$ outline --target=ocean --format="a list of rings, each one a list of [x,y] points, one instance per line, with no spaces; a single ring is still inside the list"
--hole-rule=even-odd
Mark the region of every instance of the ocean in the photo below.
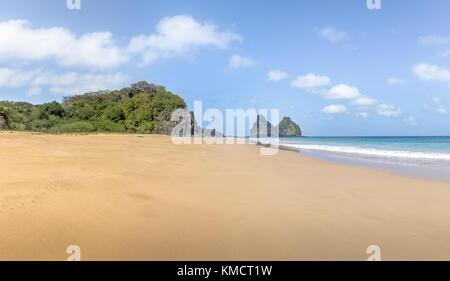
[[[325,160],[344,164],[368,167],[387,170],[397,173],[415,177],[437,180],[450,181],[450,137],[446,136],[440,137],[422,137],[313,137],[291,138],[280,138],[280,146],[293,150],[298,150],[300,153]]]

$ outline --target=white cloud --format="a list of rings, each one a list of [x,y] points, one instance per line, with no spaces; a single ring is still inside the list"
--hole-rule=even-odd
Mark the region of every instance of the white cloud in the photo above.
[[[336,114],[343,113],[347,112],[347,107],[343,105],[330,105],[323,108],[323,112],[327,114]]]
[[[316,87],[329,85],[331,82],[329,77],[325,76],[319,76],[311,73],[304,76],[299,76],[293,81],[292,82],[292,86],[298,88],[314,88]]]
[[[362,113],[358,113],[357,116],[363,118],[368,118],[368,113],[366,112],[360,112]]]
[[[99,68],[108,68],[117,66],[129,60],[126,53],[114,44],[111,33],[107,32],[102,32],[88,33],[78,37],[67,29],[60,27],[34,29],[29,22],[24,20],[13,20],[5,22],[0,22],[0,61],[23,60],[32,60],[55,59],[58,64],[64,66],[81,66]]]
[[[365,106],[369,106],[378,103],[378,101],[362,94],[358,88],[354,87],[344,84],[340,84],[333,87],[327,91],[321,92],[321,95],[326,99],[337,99],[348,100],[354,105]]]
[[[110,32],[95,32],[78,35],[63,27],[37,28],[33,26],[27,20],[13,20],[0,23],[0,64],[25,66],[36,62],[55,63],[59,66],[68,67],[85,67],[90,69],[86,74],[78,71],[63,71],[38,69],[28,70],[0,67],[0,87],[29,87],[26,94],[31,96],[41,94],[43,87],[48,87],[51,93],[70,95],[91,91],[115,88],[121,85],[128,77],[120,72],[99,73],[100,70],[104,71],[129,62],[133,56],[142,56],[143,65],[162,58],[170,58],[177,57],[192,58],[200,48],[209,47],[225,49],[233,42],[242,40],[241,36],[233,32],[220,30],[216,25],[208,22],[199,22],[187,15],[172,16],[164,18],[156,25],[156,30],[153,34],[133,37],[127,45],[120,47]],[[250,64],[248,58],[241,58],[235,65],[246,66]]]
[[[336,42],[346,38],[348,37],[348,34],[347,33],[342,31],[338,31],[332,27],[327,27],[320,29],[318,32],[319,36],[328,40],[332,42]]]
[[[268,75],[268,79],[271,81],[279,81],[287,78],[290,76],[287,73],[279,70],[272,70],[270,71],[269,71],[267,75]]]
[[[442,114],[446,114],[447,112],[447,110],[446,109],[441,107],[441,108],[438,109],[438,113]]]
[[[383,104],[381,104],[377,106],[376,110],[379,115],[390,117],[398,117],[402,112],[401,110],[391,105]]]
[[[70,73],[58,74],[54,74],[48,73],[35,78],[32,83],[34,85],[48,85],[50,88],[50,92],[57,94],[71,95],[80,94],[93,91],[112,89],[117,88],[123,84],[128,78],[127,76],[119,72],[110,74],[82,74],[74,72],[68,72]]]
[[[326,93],[325,98],[330,99],[347,99],[349,100],[356,99],[362,96],[358,89],[356,87],[352,87],[345,84],[340,84],[338,85],[333,87]]]
[[[19,87],[25,85],[34,77],[40,72],[40,70],[24,71],[8,68],[0,68],[0,87],[7,87],[12,88]]]
[[[254,61],[250,58],[237,55],[233,55],[230,59],[229,65],[230,67],[235,69],[242,68],[250,67],[254,65]]]
[[[156,26],[156,32],[147,36],[143,35],[132,38],[128,47],[128,50],[133,53],[143,53],[143,64],[147,64],[161,58],[186,57],[192,57],[199,48],[204,47],[215,47],[221,49],[226,49],[233,41],[241,41],[242,37],[235,33],[228,31],[220,31],[216,25],[208,22],[201,23],[197,21],[192,17],[188,15],[178,15],[176,16],[163,18]]]
[[[418,43],[422,45],[443,45],[449,43],[450,43],[450,37],[446,36],[428,35],[430,36],[420,36],[418,39]]]
[[[432,80],[436,81],[449,82],[450,80],[450,71],[446,69],[440,67],[436,65],[430,65],[425,63],[421,63],[416,65],[413,69],[413,71],[420,79],[425,80]]]
[[[26,92],[27,95],[35,95],[39,93],[38,87],[47,86],[50,88],[50,92],[57,94],[63,94],[67,95],[80,94],[87,92],[101,90],[112,89],[122,85],[128,78],[127,76],[119,72],[108,74],[82,74],[75,72],[71,72],[60,74],[40,69],[27,71],[18,70],[6,68],[2,68],[0,71],[0,87],[19,87],[28,85],[33,87]]]
[[[202,47],[213,47],[225,50],[232,42],[242,40],[241,35],[228,31],[222,31],[214,24],[207,22],[202,23],[198,22],[192,17],[188,15],[179,15],[177,16],[164,18],[157,24],[155,33],[148,35],[141,35],[133,37],[126,47],[119,47],[112,34],[108,31],[87,33],[79,36],[64,27],[35,28],[27,20],[12,20],[0,23],[0,62],[15,61],[32,61],[49,59],[55,60],[58,65],[65,66],[87,67],[97,69],[109,69],[130,61],[130,54],[142,55],[142,64],[148,64],[158,59],[165,58],[181,57],[190,58]]]
[[[40,96],[42,93],[42,89],[39,87],[34,87],[29,89],[24,93],[29,97],[38,96]]]
[[[436,97],[433,97],[432,99],[435,104],[436,102],[436,104],[440,103],[440,99]]]
[[[347,102],[347,105],[356,106],[361,113],[357,114],[357,117],[368,118],[369,114],[365,111],[374,110],[381,116],[396,117],[402,114],[401,110],[391,105],[384,104],[380,104],[378,100],[372,98],[361,93],[358,88],[344,84],[340,84],[332,87],[329,89],[316,89],[313,87],[320,85],[322,86],[330,83],[330,79],[326,76],[317,76],[313,74],[309,74],[305,76],[300,76],[292,82],[292,86],[296,87],[309,89],[313,93],[319,95],[323,98],[329,100],[342,100]],[[329,114],[347,112],[348,108],[344,105],[331,105],[324,108],[322,111]]]
[[[354,104],[359,105],[365,106],[372,105],[378,102],[377,101],[377,100],[369,98],[370,97],[363,96],[354,100]]]
[[[405,80],[393,77],[392,77],[388,79],[388,84],[391,85],[402,85],[406,83],[406,81]]]

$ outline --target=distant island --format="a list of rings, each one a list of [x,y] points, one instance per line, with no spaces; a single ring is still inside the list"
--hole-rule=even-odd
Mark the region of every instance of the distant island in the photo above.
[[[169,135],[177,122],[171,120],[172,113],[177,109],[187,109],[186,103],[181,97],[166,90],[164,86],[155,85],[144,81],[140,81],[120,90],[91,92],[80,95],[64,97],[62,103],[54,102],[36,105],[26,102],[20,102],[0,101],[0,130],[33,131],[51,133],[124,132],[146,134],[160,134]],[[300,127],[288,117],[284,117],[278,126],[281,137],[297,137],[302,135]],[[222,133],[215,130],[200,128],[192,117],[192,133],[202,130],[204,135],[222,137]],[[268,121],[268,131],[273,127]]]
[[[299,125],[293,121],[292,121],[290,117],[284,117],[278,126],[279,126],[279,136],[282,137],[302,137],[302,133],[301,129]]]
[[[273,133],[278,129],[278,133],[279,137],[302,137],[302,132],[300,126],[293,121],[292,121],[290,117],[284,117],[280,123],[275,127],[268,121],[267,121],[265,117],[261,115],[257,115],[257,119],[250,130],[250,137],[254,138],[265,137],[273,137]]]

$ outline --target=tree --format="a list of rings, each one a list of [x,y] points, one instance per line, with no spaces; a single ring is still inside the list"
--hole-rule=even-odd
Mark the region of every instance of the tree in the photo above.
[[[104,118],[112,121],[116,123],[117,123],[120,121],[125,119],[125,115],[123,111],[119,105],[115,104],[107,107],[104,112],[103,115]]]
[[[55,101],[52,101],[54,102],[44,104],[40,106],[40,119],[48,119],[51,115],[56,116],[62,118],[65,114],[64,107],[63,109],[62,105]]]

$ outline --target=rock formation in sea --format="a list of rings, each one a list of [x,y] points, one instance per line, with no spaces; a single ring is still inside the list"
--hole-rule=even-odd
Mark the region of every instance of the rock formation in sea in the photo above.
[[[276,128],[268,121],[266,119],[263,115],[259,115],[258,114],[257,119],[250,130],[250,137],[253,138],[260,138],[271,137],[275,132]]]
[[[257,120],[253,125],[250,131],[250,137],[255,138],[276,137],[278,132],[279,137],[301,137],[302,133],[299,125],[297,124],[288,117],[284,117],[280,123],[275,127],[262,115],[258,115]]]
[[[301,129],[299,125],[292,121],[290,117],[284,117],[278,126],[279,126],[279,136],[282,137],[301,137],[302,133]]]

